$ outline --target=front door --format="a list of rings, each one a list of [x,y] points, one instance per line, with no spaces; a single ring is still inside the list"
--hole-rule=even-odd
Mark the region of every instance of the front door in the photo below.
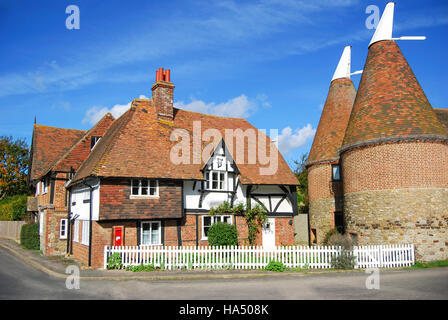
[[[268,218],[267,217],[266,222],[263,226],[262,231],[262,240],[263,248],[268,249],[274,249],[275,247],[275,218]]]

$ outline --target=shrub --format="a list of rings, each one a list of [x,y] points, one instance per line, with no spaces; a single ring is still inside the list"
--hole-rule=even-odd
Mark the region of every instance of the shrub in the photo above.
[[[352,249],[353,247],[353,241],[349,236],[345,234],[341,234],[335,229],[333,229],[326,234],[323,244],[325,245],[334,246],[340,246],[344,248],[345,249]]]
[[[121,269],[122,267],[122,258],[120,254],[120,253],[117,252],[112,254],[108,257],[107,264],[107,269]]]
[[[11,215],[13,220],[16,221],[20,221],[25,216],[26,212],[27,203],[27,199],[26,195],[22,195],[20,196],[16,196],[14,200],[12,201],[11,206]]]
[[[277,261],[271,260],[267,266],[265,268],[266,271],[283,272],[287,267],[282,263]]]
[[[26,224],[22,226],[21,231],[20,238],[21,244],[24,248],[28,249],[39,250],[40,248],[39,223],[32,223],[30,224]]]
[[[141,264],[141,265],[134,266],[130,266],[126,267],[127,272],[128,271],[137,272],[142,272],[153,271],[156,269],[154,265],[153,264],[145,265]]]
[[[332,268],[337,269],[342,269],[346,270],[350,269],[354,269],[356,262],[356,260],[352,250],[343,249],[340,254],[341,255],[334,255],[331,260],[331,264]]]
[[[238,236],[236,227],[227,223],[219,222],[212,225],[209,230],[207,235],[208,237],[208,241],[210,246],[234,246],[238,245]]]

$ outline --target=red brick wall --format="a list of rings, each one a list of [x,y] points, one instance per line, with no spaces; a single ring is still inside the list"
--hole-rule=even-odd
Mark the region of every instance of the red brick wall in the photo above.
[[[104,264],[104,246],[109,246],[113,244],[112,238],[113,226],[122,226],[124,229],[124,240],[123,245],[128,246],[134,246],[138,244],[137,239],[137,221],[133,220],[123,221],[92,222],[92,268],[102,268]],[[288,225],[292,217],[280,217],[276,219],[276,245],[294,245],[294,224]],[[181,230],[183,246],[196,246],[196,216],[192,214],[188,214],[182,221]],[[177,229],[177,220],[163,220],[164,245],[169,246],[178,246]],[[88,264],[88,246],[76,242],[72,242],[73,248],[73,257],[80,261],[87,266]],[[234,222],[236,223],[238,232],[240,245],[247,245],[247,225],[244,217],[236,216]],[[202,217],[198,216],[199,227],[198,232],[200,246],[208,246],[208,241],[201,240],[202,234]],[[260,227],[259,232],[257,236],[255,245],[262,246],[262,232]],[[79,242],[82,238],[82,227],[80,223],[79,234]]]
[[[173,92],[174,86],[172,83],[164,82],[157,82],[152,89],[153,90],[152,101],[156,109],[159,116],[159,119],[163,120],[172,121],[173,119]]]
[[[308,168],[308,191],[310,200],[324,198],[332,198],[336,196],[342,196],[342,185],[340,181],[332,181],[332,163],[324,163],[322,164],[315,164]]]
[[[159,180],[159,198],[135,199],[130,199],[131,189],[131,184],[130,179],[106,179],[101,180],[100,193],[100,220],[125,219],[147,219],[170,218],[182,218],[182,181]]]
[[[191,214],[187,214],[184,218],[182,222],[181,234],[182,240],[182,245],[185,246],[196,246],[196,215]],[[199,216],[198,219],[198,223],[201,223],[200,218]],[[200,240],[201,235],[200,234],[200,233],[198,235]]]
[[[368,190],[381,190],[407,188],[422,188],[437,187],[444,188],[448,187],[448,145],[440,143],[430,142],[404,142],[400,143],[392,143],[353,149],[342,154],[342,170],[344,194]]]

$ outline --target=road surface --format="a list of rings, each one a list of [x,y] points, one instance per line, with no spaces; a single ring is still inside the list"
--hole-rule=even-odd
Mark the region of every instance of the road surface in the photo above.
[[[334,273],[330,274],[300,274],[289,276],[281,276],[247,279],[184,280],[148,281],[126,280],[118,281],[80,280],[80,290],[66,288],[65,280],[54,278],[26,264],[22,260],[0,247],[0,299],[165,299],[186,299],[190,300],[217,299],[245,299],[254,300],[277,299],[339,299],[343,300],[352,299],[448,299],[448,268],[438,268],[414,270],[386,271],[380,271],[380,290],[366,288],[366,280],[369,275],[362,272]]]

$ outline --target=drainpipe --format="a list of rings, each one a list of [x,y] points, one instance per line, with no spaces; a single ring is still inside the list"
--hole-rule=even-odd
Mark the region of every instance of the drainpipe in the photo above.
[[[67,225],[67,248],[66,253],[68,254],[70,253],[70,249],[71,231],[71,192],[71,188],[69,188],[68,191],[68,206]]]
[[[92,221],[93,201],[93,186],[90,185],[85,182],[85,177],[82,181],[82,184],[90,188],[90,199],[89,222],[89,250],[88,265],[90,268],[91,264],[92,246]]]

